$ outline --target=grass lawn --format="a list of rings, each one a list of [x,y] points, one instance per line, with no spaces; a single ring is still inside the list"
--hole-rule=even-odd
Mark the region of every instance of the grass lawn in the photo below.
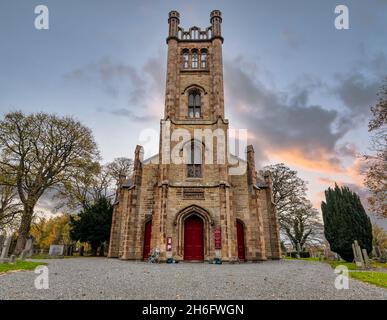
[[[27,258],[30,259],[42,260],[47,259],[60,259],[79,258],[88,257],[86,256],[81,256],[77,255],[69,256],[51,256],[47,254],[36,254],[38,255],[33,255],[30,257]]]
[[[360,272],[354,271],[356,272],[349,272],[350,277],[351,277],[358,280],[372,284],[373,284],[380,287],[387,288],[387,273],[381,272],[376,272],[366,271]]]
[[[334,270],[337,266],[342,265],[347,267],[349,271],[349,276],[352,278],[375,285],[380,287],[387,288],[387,264],[379,262],[373,261],[371,263],[371,268],[383,269],[385,270],[380,272],[374,271],[365,271],[358,269],[355,263],[352,263],[344,261],[328,261],[326,260],[322,261],[318,258],[303,258],[299,259],[286,257],[285,259],[290,260],[301,260],[315,262],[321,262],[328,263]]]
[[[318,258],[298,258],[300,259],[290,257],[286,257],[283,259],[288,260],[301,260],[315,262],[323,262]]]
[[[0,264],[0,274],[12,271],[21,270],[34,270],[37,266],[42,265],[46,265],[46,263],[40,263],[36,262],[24,261],[16,260],[18,261],[14,264]]]

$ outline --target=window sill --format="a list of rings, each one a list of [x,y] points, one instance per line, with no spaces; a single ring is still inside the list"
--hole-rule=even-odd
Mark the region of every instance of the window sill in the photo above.
[[[204,73],[209,72],[209,68],[203,69],[199,68],[195,69],[189,68],[191,69],[187,69],[181,68],[180,71],[183,72],[191,73],[194,72],[202,72]]]

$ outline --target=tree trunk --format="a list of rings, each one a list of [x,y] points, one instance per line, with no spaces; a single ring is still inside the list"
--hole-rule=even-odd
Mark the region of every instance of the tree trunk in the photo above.
[[[20,226],[18,232],[18,238],[15,249],[14,254],[18,256],[24,250],[26,242],[29,236],[31,225],[33,214],[33,207],[29,207],[25,206],[24,209],[22,217]]]
[[[91,243],[92,255],[93,256],[97,256],[97,252],[99,245],[99,243],[93,242]]]
[[[104,257],[104,254],[105,248],[104,244],[101,244],[99,254],[100,257]]]

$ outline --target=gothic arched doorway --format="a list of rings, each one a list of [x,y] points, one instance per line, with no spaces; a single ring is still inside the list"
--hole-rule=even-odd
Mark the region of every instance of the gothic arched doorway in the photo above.
[[[200,217],[196,215],[192,215],[185,220],[184,225],[184,260],[191,261],[200,261],[204,260],[204,225],[203,221]]]
[[[239,221],[237,221],[237,239],[238,259],[244,261],[245,259],[245,244],[244,229],[244,225]]]
[[[152,220],[151,220],[147,222],[146,222],[144,230],[144,235],[143,254],[143,259],[146,260],[148,259],[150,253],[151,247],[151,238],[152,224]]]

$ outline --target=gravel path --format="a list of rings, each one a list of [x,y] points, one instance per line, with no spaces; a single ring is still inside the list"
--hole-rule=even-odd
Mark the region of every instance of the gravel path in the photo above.
[[[37,290],[34,286],[34,280],[38,275],[31,271],[0,275],[0,299],[183,299],[231,299],[235,300],[246,299],[382,299],[387,300],[387,290],[350,279],[350,290],[337,290],[334,286],[334,280],[336,276],[330,266],[322,263],[315,263],[300,261],[272,261],[256,264],[218,265],[181,263],[173,265],[160,264],[160,265],[122,261],[114,259],[94,258],[74,258],[70,259],[48,260],[49,276],[49,290]]]

